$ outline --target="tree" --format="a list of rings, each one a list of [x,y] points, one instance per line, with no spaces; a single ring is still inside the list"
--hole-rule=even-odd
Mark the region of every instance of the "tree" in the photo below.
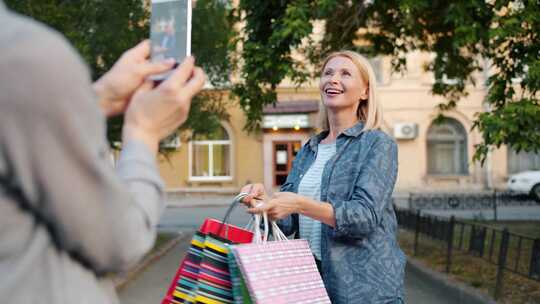
[[[97,79],[109,69],[124,51],[149,37],[149,11],[142,0],[118,0],[105,2],[98,0],[67,1],[63,0],[43,0],[39,1],[23,0],[5,0],[7,6],[18,12],[32,17],[54,28],[65,35],[83,57],[91,69],[93,78]],[[203,67],[214,89],[198,95],[193,101],[189,117],[181,129],[191,129],[195,132],[211,132],[220,126],[219,121],[228,117],[224,100],[223,88],[228,85],[228,78],[231,68],[229,53],[230,41],[232,37],[232,23],[229,17],[230,8],[225,2],[208,0],[199,0],[193,10],[192,52],[197,57],[197,63]],[[122,117],[116,117],[109,120],[108,127],[108,138],[111,143],[120,141]]]
[[[62,0],[44,0],[40,1],[22,0],[5,0],[6,5],[15,11],[31,17],[52,27],[63,34],[76,48],[91,68],[93,78],[97,79],[108,70],[125,50],[133,46],[148,36],[149,15],[143,4],[143,1],[135,0],[122,0],[105,3],[98,0],[68,1]]]
[[[488,110],[477,115],[473,127],[482,133],[483,142],[476,146],[475,160],[483,162],[491,147],[499,147],[504,144],[517,151],[540,151],[540,106],[538,96],[540,85],[540,40],[537,32],[540,27],[540,2],[533,0],[528,1],[490,0],[452,1],[426,0],[379,0],[365,1],[327,0],[265,1],[264,6],[255,0],[241,0],[236,15],[245,23],[242,77],[241,89],[235,91],[248,118],[247,129],[252,130],[259,124],[263,106],[275,102],[275,87],[286,76],[300,82],[304,80],[306,71],[300,64],[291,60],[291,50],[300,46],[302,41],[310,43],[308,36],[312,31],[312,21],[325,20],[325,34],[322,42],[303,48],[305,56],[315,64],[329,51],[347,48],[371,55],[391,55],[394,71],[404,70],[406,62],[405,54],[413,50],[420,50],[433,53],[436,57],[425,69],[434,73],[436,80],[432,88],[432,94],[444,96],[447,101],[438,108],[443,112],[456,106],[457,102],[467,94],[467,84],[476,84],[472,72],[488,70],[491,74],[487,83],[488,93],[486,100]],[[443,79],[456,80],[450,83]]]
[[[234,85],[233,92],[238,97],[240,105],[247,117],[247,122],[245,129],[249,131],[259,131],[263,107],[276,101],[276,87],[286,76],[298,83],[304,82],[308,75],[300,62],[294,60],[291,55],[291,49],[299,46],[303,38],[309,35],[313,29],[311,21],[312,9],[308,0],[284,1],[271,1],[241,0],[235,14],[237,21],[245,22],[245,27],[238,39],[242,46],[241,58],[240,82]]]

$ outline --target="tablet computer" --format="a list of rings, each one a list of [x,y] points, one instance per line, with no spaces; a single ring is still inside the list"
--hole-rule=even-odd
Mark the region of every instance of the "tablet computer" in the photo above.
[[[151,23],[150,27],[151,49],[151,58],[152,62],[158,62],[169,58],[173,58],[177,64],[181,63],[185,57],[191,55],[191,15],[192,13],[191,0],[151,0]],[[166,78],[170,72],[152,76],[152,80],[162,80]]]

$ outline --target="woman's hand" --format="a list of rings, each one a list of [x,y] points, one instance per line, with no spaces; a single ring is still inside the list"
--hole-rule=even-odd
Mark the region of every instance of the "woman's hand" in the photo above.
[[[241,192],[250,194],[243,199],[243,203],[247,205],[248,207],[252,207],[255,205],[256,201],[265,201],[267,198],[267,194],[263,184],[259,183],[254,183],[256,184],[248,184],[244,185],[240,191]]]
[[[302,204],[306,199],[305,197],[295,193],[291,192],[277,192],[267,201],[265,201],[261,206],[249,208],[247,212],[254,214],[258,214],[266,212],[270,220],[277,220],[282,219],[293,213],[300,213]]]
[[[106,116],[112,116],[124,113],[129,103],[132,96],[139,87],[143,84],[147,77],[168,71],[174,66],[175,61],[171,60],[158,63],[153,63],[148,60],[150,53],[150,42],[146,40],[125,52],[109,71],[94,83],[93,87],[99,99],[99,104]]]
[[[153,82],[148,80],[136,90],[129,105],[125,115],[123,131],[123,141],[126,142],[131,139],[135,139],[146,143],[152,152],[156,153],[159,141],[170,134],[180,126],[187,118],[189,111],[192,97],[202,89],[205,79],[205,75],[201,68],[195,67],[193,57],[187,57],[180,66],[173,71],[168,78],[155,88],[153,88]]]
[[[266,212],[270,220],[279,220],[284,218],[293,213],[301,214],[321,222],[331,227],[335,227],[336,225],[335,215],[333,207],[330,203],[324,202],[319,202],[307,197],[291,192],[277,192],[267,201],[261,205],[248,209],[247,212],[254,214],[258,214]]]

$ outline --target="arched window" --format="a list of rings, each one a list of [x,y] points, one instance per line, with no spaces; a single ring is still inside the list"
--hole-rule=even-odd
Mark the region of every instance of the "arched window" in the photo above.
[[[427,141],[428,174],[441,175],[464,175],[468,174],[467,138],[467,134],[463,126],[454,119],[446,118],[440,123],[433,123],[428,130]]]
[[[194,134],[189,144],[189,170],[190,180],[197,181],[220,181],[232,179],[232,159],[231,142],[229,134],[226,128],[222,127],[212,133],[202,134]]]

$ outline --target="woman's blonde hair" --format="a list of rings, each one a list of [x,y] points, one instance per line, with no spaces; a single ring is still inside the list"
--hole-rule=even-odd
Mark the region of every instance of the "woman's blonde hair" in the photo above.
[[[340,51],[329,54],[323,62],[322,68],[322,72],[326,65],[332,58],[339,57],[344,57],[351,60],[357,68],[363,80],[367,82],[368,90],[368,99],[365,101],[360,101],[357,111],[357,118],[364,123],[364,130],[379,129],[383,121],[382,114],[382,109],[376,97],[376,76],[369,62],[364,56],[352,51]],[[321,98],[319,105],[319,125],[322,130],[329,130],[329,123],[327,110]]]

